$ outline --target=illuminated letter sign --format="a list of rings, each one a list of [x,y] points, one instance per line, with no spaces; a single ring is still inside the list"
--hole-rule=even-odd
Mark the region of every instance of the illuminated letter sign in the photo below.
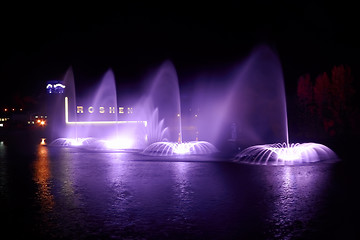
[[[71,125],[98,125],[119,124],[141,124],[145,127],[147,127],[147,121],[140,121],[136,120],[132,121],[104,121],[69,121],[69,112],[68,97],[65,97],[65,123]],[[83,113],[83,106],[77,106],[76,111],[77,109],[77,113]],[[89,113],[94,113],[94,107],[91,106],[87,108]],[[115,107],[109,107],[109,113],[115,113]],[[119,107],[119,113],[124,113],[124,107]],[[128,108],[128,113],[132,113],[133,109],[132,108]],[[104,110],[105,112],[105,107],[100,107],[99,110],[100,111]]]
[[[115,107],[109,107],[109,113],[115,113]]]
[[[105,114],[103,113],[115,114],[117,113],[116,110],[117,110],[116,107],[111,107],[110,105],[109,110],[109,112],[108,113],[105,109],[108,107],[99,107],[98,109],[98,113]],[[125,113],[129,114],[133,114],[133,108],[131,107],[119,107],[118,109],[118,114],[125,114]],[[84,112],[84,106],[76,106],[76,113],[79,114],[83,114]],[[97,109],[97,107],[92,106],[88,106],[90,107],[87,107],[87,112],[91,114],[94,113],[95,113],[95,109]]]
[[[83,106],[77,106],[77,113],[83,113]]]

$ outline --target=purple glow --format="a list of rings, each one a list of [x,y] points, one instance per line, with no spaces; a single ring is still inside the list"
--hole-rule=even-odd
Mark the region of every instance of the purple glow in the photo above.
[[[130,137],[120,137],[112,139],[109,140],[105,140],[105,145],[107,149],[112,149],[116,150],[121,149],[129,149],[133,148],[134,144],[134,140]]]
[[[141,98],[136,106],[141,112],[140,117],[148,121],[149,128],[146,129],[149,142],[148,143],[163,141],[178,142],[179,134],[181,138],[182,126],[181,125],[181,118],[177,117],[181,112],[180,94],[178,78],[176,70],[171,61],[166,61],[160,65],[149,78],[145,79],[144,88],[145,88]]]
[[[260,145],[252,146],[245,149],[239,153],[235,157],[235,161],[249,163],[253,164],[274,165],[278,165],[297,164],[315,162],[326,160],[336,160],[336,154],[329,148],[321,144],[316,143],[290,144],[283,143],[283,144],[277,143],[279,144]]]
[[[139,103],[143,108],[143,113],[148,122],[148,126],[146,130],[146,135],[147,141],[150,145],[145,148],[141,153],[148,155],[164,156],[181,155],[209,154],[219,151],[211,143],[204,141],[184,141],[183,135],[180,92],[177,74],[174,65],[169,61],[165,61],[156,72],[153,77],[149,79],[149,82],[146,88],[146,93],[144,99]]]
[[[49,146],[68,147],[76,147],[88,145],[92,145],[95,140],[94,138],[57,138],[57,139],[50,143]]]
[[[222,72],[209,75],[200,76],[198,80],[199,84],[194,89],[194,94],[193,101],[195,106],[199,106],[200,112],[197,119],[199,123],[199,137],[214,143],[216,146],[221,145],[230,140],[240,146],[245,146],[262,144],[270,142],[288,142],[287,118],[285,92],[281,63],[277,55],[268,46],[259,46],[252,51],[250,55],[242,61],[235,64]]]
[[[150,145],[146,148],[144,149],[143,154],[157,156],[161,156],[184,155],[199,155],[210,154],[214,153],[218,151],[212,144],[204,141],[193,141],[191,142],[178,143],[172,142],[157,142]]]
[[[234,89],[242,89],[238,97],[239,92],[231,91],[226,103],[242,105],[234,116],[244,128],[242,136],[247,145],[252,144],[255,145],[247,148],[235,156],[235,161],[256,164],[269,164],[276,165],[299,164],[315,162],[326,160],[333,160],[337,157],[334,152],[324,145],[315,143],[289,144],[285,90],[281,66],[279,59],[270,49],[261,47],[257,50],[245,64],[243,69],[238,73],[238,78],[234,84]],[[282,144],[262,144],[263,142],[284,141]],[[238,100],[234,102],[236,96]]]
[[[110,114],[105,118],[103,112],[97,113],[101,119],[97,119],[95,113],[89,111],[89,117],[84,119],[84,115],[77,117],[75,86],[72,72],[69,70],[66,75],[65,83],[69,86],[64,98],[64,109],[66,133],[67,137],[61,137],[52,142],[49,146],[75,147],[98,151],[109,150],[115,150],[139,148],[146,148],[142,153],[153,155],[157,153],[164,155],[205,154],[216,152],[216,148],[210,143],[203,141],[182,143],[180,95],[178,81],[176,71],[171,62],[167,60],[159,69],[152,79],[150,77],[150,84],[146,87],[146,92],[136,105],[138,116],[141,120],[119,119],[117,114]],[[117,104],[115,81],[112,71],[108,71],[104,76],[93,100],[89,101],[94,108],[105,106],[114,106],[114,109],[118,109]],[[169,140],[173,142],[163,142]]]
[[[108,150],[113,151],[128,149],[132,149],[135,145],[134,141],[135,140],[130,137],[118,137],[118,138],[103,140],[104,139],[86,138],[59,138],[53,141],[50,145],[50,146],[61,147],[70,147],[83,149],[93,151],[104,151]]]
[[[84,97],[79,100],[76,95],[74,77],[71,67],[66,73],[63,81],[66,87],[66,91],[62,94],[52,95],[53,98],[58,98],[57,105],[52,107],[60,113],[59,109],[63,108],[63,122],[57,122],[57,124],[52,124],[52,129],[57,137],[49,146],[71,147],[84,148],[91,150],[114,150],[130,148],[143,148],[145,145],[145,135],[144,130],[147,126],[147,121],[138,117],[134,114],[116,114],[114,110],[118,111],[116,87],[114,75],[112,70],[108,70],[103,76],[98,87],[88,97]],[[77,107],[79,103],[89,106],[94,109],[107,109],[107,111],[88,112],[88,114],[79,114]],[[109,112],[109,105],[114,111]]]
[[[68,70],[63,81],[66,87],[64,94],[55,97],[61,96],[64,112],[62,124],[57,131],[60,137],[49,145],[78,147],[101,151],[106,150],[136,149],[143,154],[161,156],[208,154],[216,153],[222,146],[228,152],[228,146],[232,147],[231,152],[243,146],[255,145],[236,155],[236,159],[242,162],[269,164],[285,164],[315,162],[334,156],[332,151],[323,145],[314,143],[294,144],[289,143],[285,90],[280,61],[276,54],[266,46],[260,46],[246,59],[231,70],[216,77],[214,86],[206,76],[203,81],[193,81],[200,85],[194,87],[192,93],[186,92],[190,108],[182,106],[179,82],[176,70],[171,61],[166,61],[162,64],[146,79],[144,91],[132,104],[130,114],[124,114],[125,107],[118,105],[119,100],[117,94],[114,74],[111,69],[105,73],[95,91],[88,97],[78,100],[75,93],[74,77],[71,69]],[[283,144],[262,145],[268,142],[287,142]]]

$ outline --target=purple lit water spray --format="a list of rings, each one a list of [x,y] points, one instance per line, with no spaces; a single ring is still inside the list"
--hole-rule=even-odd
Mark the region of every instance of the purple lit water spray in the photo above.
[[[163,156],[183,155],[206,154],[217,152],[217,149],[210,143],[206,141],[197,141],[183,142],[181,105],[179,84],[177,74],[174,65],[169,61],[165,61],[154,75],[150,77],[149,85],[146,87],[148,90],[145,98],[141,105],[145,107],[146,110],[152,110],[151,113],[157,112],[159,115],[157,119],[161,119],[161,124],[164,124],[169,129],[168,133],[168,141],[163,141],[163,139],[152,143],[146,148],[144,149],[143,153],[148,155]]]
[[[180,99],[180,92],[177,74],[174,66],[171,61],[165,61],[146,81],[145,92],[137,108],[143,110],[143,118],[148,119],[154,112],[158,114],[157,119],[162,120],[164,126],[168,127],[167,136],[163,137],[172,142],[182,142],[181,106]],[[158,141],[162,141],[164,139],[155,139]]]
[[[280,61],[271,49],[265,46],[261,46],[254,50],[249,57],[243,61],[214,74],[208,74],[198,78],[199,83],[195,88],[193,97],[194,101],[193,105],[198,106],[201,112],[199,115],[199,135],[220,147],[232,144],[243,147],[271,142],[289,142],[288,133],[286,106],[285,91]]]
[[[143,149],[142,154],[165,156],[192,154],[210,154],[218,151],[215,146],[234,144],[246,148],[235,156],[235,161],[266,164],[270,163],[280,164],[312,162],[336,156],[330,149],[320,144],[311,143],[293,144],[289,143],[287,112],[285,89],[280,61],[276,54],[266,46],[260,46],[247,58],[217,80],[217,85],[211,85],[208,79],[194,91],[193,104],[200,110],[196,117],[197,141],[183,142],[180,91],[178,79],[174,65],[169,61],[165,61],[149,78],[143,96],[135,107],[140,121],[118,121],[118,114],[105,115],[103,106],[109,106],[118,109],[116,88],[114,75],[111,69],[106,73],[97,89],[85,103],[92,105],[88,109],[90,113],[86,119],[79,119],[77,113],[75,87],[73,74],[71,68],[67,71],[64,81],[66,85],[65,106],[65,136],[54,141],[54,145],[77,146],[89,146],[93,150],[130,148],[136,146]],[[92,108],[100,109],[98,113],[90,112]],[[283,142],[279,144],[267,144],[272,142]],[[143,132],[139,134],[141,127],[145,127]],[[231,125],[231,138],[228,132]]]
[[[242,131],[245,143],[252,145],[246,148],[235,156],[236,161],[260,164],[270,164],[279,165],[315,162],[327,159],[333,160],[337,157],[332,150],[323,145],[316,143],[291,144],[289,141],[287,111],[285,89],[281,65],[278,57],[271,49],[265,46],[259,46],[252,54],[235,76],[232,90],[226,99],[225,104],[228,108],[226,110],[236,109],[236,105],[238,105],[237,110],[234,114],[228,113],[223,115],[238,121],[239,125],[246,126],[246,129]],[[272,142],[280,142],[275,144],[268,144]]]

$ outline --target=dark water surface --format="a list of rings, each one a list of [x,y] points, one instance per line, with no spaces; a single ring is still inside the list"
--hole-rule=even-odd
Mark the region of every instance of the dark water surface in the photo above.
[[[75,149],[63,148],[52,148],[35,144],[8,144],[2,141],[0,145],[0,153],[1,239],[19,239],[24,238],[49,239],[317,239],[321,238],[334,239],[350,239],[353,234],[357,232],[358,225],[355,219],[358,200],[357,194],[358,186],[347,161],[332,163],[318,163],[300,166],[261,166],[234,163],[227,159],[209,157],[165,158],[143,156],[137,153],[105,153],[83,152]]]

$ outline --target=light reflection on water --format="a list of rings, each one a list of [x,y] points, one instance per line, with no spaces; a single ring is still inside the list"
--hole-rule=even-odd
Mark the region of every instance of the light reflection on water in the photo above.
[[[310,228],[311,221],[316,218],[323,207],[321,201],[325,202],[323,194],[325,189],[328,187],[329,172],[321,170],[326,166],[320,164],[318,165],[288,166],[277,167],[277,174],[267,174],[267,183],[271,188],[272,191],[267,192],[271,195],[270,209],[269,216],[267,220],[273,227],[269,230],[275,239],[292,239],[300,236],[305,230]]]
[[[52,148],[38,145],[35,151],[36,155],[20,156],[0,146],[0,164],[5,167],[0,169],[2,184],[11,191],[8,201],[4,202],[7,216],[13,218],[12,223],[25,216],[24,225],[36,230],[35,237],[71,239],[103,238],[144,239],[168,239],[176,236],[185,239],[245,239],[254,238],[287,239],[299,237],[308,229],[315,229],[311,225],[314,220],[318,222],[324,221],[320,213],[329,207],[329,186],[337,186],[329,176],[333,173],[330,164],[314,164],[302,166],[260,166],[235,164],[230,161],[201,158],[182,159],[147,157],[139,154],[118,152],[114,153],[87,152],[64,148]],[[30,185],[26,167],[31,162]],[[25,192],[23,185],[28,187]]]
[[[5,196],[7,192],[7,157],[6,159],[7,153],[7,148],[2,140],[1,142],[0,140],[0,194],[1,198],[5,198]]]
[[[173,204],[172,212],[172,216],[169,216],[169,220],[175,222],[180,222],[186,224],[189,222],[191,214],[191,206],[194,201],[195,196],[194,195],[194,189],[191,182],[191,179],[188,178],[187,174],[190,170],[191,166],[188,166],[192,163],[183,162],[175,162],[172,167],[172,174],[174,183],[172,188],[173,196],[177,199]]]
[[[48,148],[41,145],[39,145],[37,149],[36,155],[36,159],[34,163],[34,176],[33,180],[37,183],[38,187],[38,192],[36,193],[41,203],[41,205],[44,211],[49,211],[53,209],[54,203],[54,197],[51,192],[51,175],[50,162],[49,157]]]

